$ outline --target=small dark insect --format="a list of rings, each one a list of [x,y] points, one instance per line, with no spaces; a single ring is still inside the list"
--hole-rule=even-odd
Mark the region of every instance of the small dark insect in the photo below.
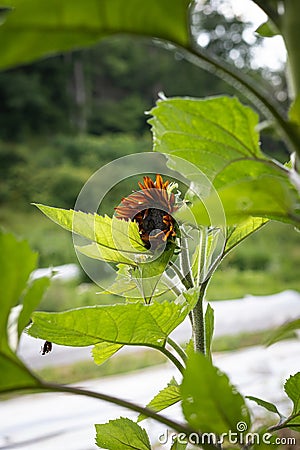
[[[41,347],[41,351],[42,355],[44,355],[51,352],[52,348],[52,343],[48,341],[45,341],[44,345]]]

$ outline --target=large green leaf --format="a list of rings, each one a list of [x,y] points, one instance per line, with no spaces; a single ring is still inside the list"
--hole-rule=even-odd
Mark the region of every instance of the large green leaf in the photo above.
[[[299,226],[300,220],[299,195],[287,176],[285,178],[281,176],[275,168],[274,173],[261,176],[257,173],[257,178],[249,180],[244,179],[232,184],[225,186],[218,190],[218,194],[224,208],[226,215],[227,224],[231,225],[242,222],[252,216],[257,218],[272,219],[293,224]],[[197,219],[201,224],[202,204],[199,211],[197,203],[191,209]],[[210,199],[207,199],[206,204],[210,205]]]
[[[294,187],[290,182],[288,176],[284,179],[275,175],[249,180],[242,180],[238,181],[234,184],[227,185],[218,190],[218,198],[221,202],[226,215],[226,222],[228,226],[239,224],[249,220],[252,217],[266,220],[271,219],[289,223],[298,227],[300,222],[299,195]],[[200,226],[211,224],[210,219],[207,215],[207,208],[211,210],[216,207],[216,197],[214,193],[211,197],[206,198],[204,203],[201,201],[196,201],[190,209],[188,214],[182,211],[177,214],[177,220],[188,221],[191,214]],[[250,233],[256,230],[251,228]],[[248,237],[245,234],[243,238]]]
[[[5,234],[0,232],[0,301],[1,305],[0,324],[0,349],[7,346],[7,323],[10,311],[12,307],[19,303],[22,292],[25,290],[27,281],[30,274],[36,266],[37,254],[31,250],[27,242],[25,241],[19,241],[11,234]]]
[[[254,129],[258,122],[258,116],[249,108],[241,104],[236,98],[222,97],[216,97],[203,100],[188,98],[174,98],[158,101],[157,105],[150,112],[154,117],[148,121],[151,125],[154,138],[154,150],[188,160],[203,172],[212,180],[229,164],[236,160],[255,158],[265,159],[259,147],[259,135]],[[194,175],[199,176],[197,170]]]
[[[38,386],[39,382],[37,378],[28,370],[18,358],[8,352],[4,352],[0,350],[0,371],[1,375],[0,380],[0,392],[10,391],[11,390],[31,387],[33,388]]]
[[[189,41],[189,36],[187,20],[188,16],[187,11],[190,0],[173,0],[171,8],[169,0],[162,0],[153,2],[153,0],[127,0],[125,4],[123,0],[87,0],[83,2],[79,0],[50,0],[46,3],[36,0],[2,0],[1,6],[10,6],[14,8],[7,16],[6,20],[0,28],[1,53],[0,60],[0,68],[7,68],[19,64],[28,62],[46,55],[92,45],[104,37],[117,33],[128,33],[170,40],[180,45],[186,45]]]
[[[60,225],[64,228],[93,242],[92,244],[77,246],[77,249],[91,258],[117,263],[129,264],[134,266],[138,265],[136,261],[138,257],[144,254],[146,250],[140,237],[137,223],[99,215],[95,214],[86,213],[79,211],[68,210],[37,204],[36,206],[47,216],[56,223]]]
[[[293,410],[293,414],[299,413],[300,411],[300,372],[298,372],[287,380],[284,386],[285,391],[288,396],[293,402],[294,406]]]
[[[299,196],[292,182],[292,171],[266,157],[259,148],[259,136],[255,130],[258,123],[258,116],[250,109],[234,98],[219,97],[203,100],[175,98],[160,101],[151,112],[153,117],[150,121],[154,136],[155,150],[169,155],[169,166],[184,172],[184,167],[174,156],[188,160],[195,165],[194,171],[189,167],[188,178],[194,182],[193,190],[202,192],[202,198],[194,201],[190,211],[182,209],[176,216],[181,220],[187,220],[193,214],[199,225],[211,225],[207,212],[220,208],[220,199],[226,215],[227,224],[232,225],[242,222],[252,216],[275,219],[299,225],[300,218],[299,209]],[[211,183],[211,189],[207,186],[203,190],[201,173],[204,173]]]
[[[0,321],[0,392],[4,392],[10,390],[37,386],[39,382],[35,376],[26,368],[9,346],[13,341],[17,345],[20,334],[27,323],[27,319],[35,306],[41,297],[29,287],[27,285],[28,279],[31,272],[35,267],[37,259],[37,254],[31,250],[27,242],[18,240],[11,234],[7,234],[0,232],[0,304],[1,308]],[[12,311],[16,316],[14,322],[16,326],[9,329],[8,323],[11,318]],[[20,303],[23,299],[23,308],[20,315],[14,313],[20,312]]]
[[[180,388],[178,384],[173,377],[165,388],[158,392],[158,394],[147,404],[147,408],[148,408],[156,412],[159,412],[173,405],[181,400]],[[147,416],[140,414],[137,421],[141,421],[147,418]]]
[[[96,442],[99,447],[103,449],[116,450],[151,450],[150,442],[146,431],[138,425],[138,424],[127,418],[118,418],[120,419],[110,420],[108,423],[95,425],[97,434],[96,438]]]
[[[243,398],[230,383],[228,377],[211,364],[211,362],[202,353],[194,353],[189,356],[186,369],[181,387],[183,412],[187,421],[193,428],[198,429],[202,432],[210,432],[219,434],[238,431],[237,428],[239,422],[244,422],[248,430],[250,423],[250,417]]]
[[[95,344],[104,341],[118,344],[141,345],[156,347],[163,347],[169,334],[182,322],[195,303],[189,298],[190,302],[184,301],[177,303],[153,303],[149,305],[138,303],[117,304],[112,306],[98,306],[81,308],[59,313],[38,312],[32,315],[33,323],[28,331],[31,336],[42,338],[61,345],[84,346]]]

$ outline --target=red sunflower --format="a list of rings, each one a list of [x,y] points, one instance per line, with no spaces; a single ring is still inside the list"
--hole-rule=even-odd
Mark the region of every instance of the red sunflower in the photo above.
[[[150,248],[152,242],[166,241],[176,236],[176,224],[172,215],[179,207],[175,204],[176,198],[172,191],[167,189],[169,185],[169,181],[163,182],[162,176],[157,173],[155,183],[150,177],[146,176],[143,179],[143,183],[139,182],[140,191],[136,191],[127,197],[123,198],[119,206],[115,208],[116,216],[118,219],[135,220],[138,224],[141,237],[147,248]]]

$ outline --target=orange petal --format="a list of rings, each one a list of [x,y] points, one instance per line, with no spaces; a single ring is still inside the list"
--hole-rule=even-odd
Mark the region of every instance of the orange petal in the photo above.
[[[155,187],[159,189],[162,189],[163,187],[163,181],[161,176],[162,175],[156,174],[156,180]]]

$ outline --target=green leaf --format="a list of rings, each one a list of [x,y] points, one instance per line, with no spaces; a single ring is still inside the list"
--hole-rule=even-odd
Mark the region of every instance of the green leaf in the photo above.
[[[269,402],[258,398],[253,396],[246,396],[246,398],[255,402],[260,406],[261,406],[267,410],[278,415],[281,419],[283,417],[275,405]]]
[[[271,20],[268,20],[268,21],[259,26],[256,30],[256,33],[263,37],[272,37],[277,35],[281,33],[279,31]]]
[[[165,388],[158,392],[158,394],[147,404],[147,408],[148,408],[156,412],[159,412],[173,405],[181,400],[180,389],[179,385],[173,377]],[[140,414],[138,417],[138,421],[141,421],[147,418],[147,416]]]
[[[9,352],[4,352],[0,350],[0,371],[1,375],[0,380],[0,392],[6,392],[11,390],[32,387],[32,388],[37,387],[39,383],[38,379],[34,376],[14,354]]]
[[[149,112],[154,116],[148,121],[152,126],[152,131],[154,138],[154,150],[171,155],[186,159],[200,169],[212,181],[218,173],[234,160],[253,158],[265,159],[259,147],[259,135],[254,129],[258,122],[258,116],[249,108],[241,104],[236,98],[222,97],[216,97],[203,100],[182,98],[175,98],[158,101],[157,106]],[[195,170],[194,177],[189,173],[189,179],[199,178],[199,172]]]
[[[208,303],[205,315],[205,338],[206,354],[210,360],[211,362],[211,354],[212,342],[214,330],[214,311],[212,307]]]
[[[32,336],[48,340],[61,345],[80,346],[85,346],[99,343],[104,341],[124,345],[143,345],[155,347],[163,347],[169,334],[183,321],[188,314],[192,306],[185,301],[181,303],[153,303],[149,305],[138,303],[117,304],[112,306],[98,306],[81,308],[59,313],[35,312],[32,317],[33,323],[27,332]]]
[[[194,340],[192,337],[187,343],[185,347],[185,351],[188,357],[191,355],[193,355],[195,350],[194,349]]]
[[[199,292],[200,288],[199,287],[195,287],[185,291],[184,291],[178,296],[174,302],[177,304],[181,304],[182,306],[187,305],[189,313],[196,305],[199,297]]]
[[[170,449],[171,450],[186,450],[188,443],[178,442],[178,440],[176,437]]]
[[[5,234],[0,232],[0,295],[1,303],[0,326],[0,348],[8,346],[7,337],[7,323],[11,308],[18,304],[22,293],[26,287],[26,284],[30,274],[36,266],[37,254],[31,250],[27,242],[25,241],[19,241],[11,234]]]
[[[138,267],[130,267],[127,265],[119,264],[116,279],[106,290],[99,293],[104,294],[112,294],[124,296],[128,299],[139,299],[149,304],[154,297],[158,297],[170,290],[170,286],[167,279],[166,281],[164,272],[173,253],[173,249],[164,251],[158,258],[152,261],[138,264]]]
[[[138,425],[138,424],[127,418],[118,418],[120,419],[110,420],[108,423],[95,425],[97,435],[96,436],[96,443],[100,448],[112,450],[151,450],[150,442],[146,431]]]
[[[208,358],[199,353],[195,353],[189,356],[181,387],[183,412],[186,419],[193,428],[198,429],[202,432],[210,432],[219,434],[237,431],[237,423],[244,422],[248,430],[250,423],[250,417],[243,398],[230,383],[228,377],[211,364]]]
[[[286,428],[288,428],[298,432],[300,431],[300,414],[295,417],[294,417],[286,424]]]
[[[290,335],[293,331],[298,330],[300,329],[300,319],[295,319],[297,320],[292,321],[281,326],[277,329],[269,336],[267,340],[266,345],[269,346],[279,341],[284,339]]]
[[[284,389],[289,398],[291,399],[294,405],[293,411],[293,415],[300,412],[300,372],[298,372],[287,380],[284,386]]]
[[[189,212],[180,209],[176,216],[178,220],[185,221],[189,221],[192,214],[199,226],[210,225],[210,219],[207,215],[207,210],[212,210],[220,207],[220,201],[225,212],[227,225],[235,225],[240,223],[252,216],[261,218],[277,220],[299,226],[300,221],[299,200],[299,196],[295,188],[290,181],[288,173],[284,176],[281,172],[282,168],[273,166],[272,170],[266,166],[266,173],[253,172],[256,176],[252,179],[242,179],[229,183],[228,177],[228,184],[217,190],[217,197],[215,193],[201,201],[195,201]],[[234,169],[236,163],[232,163],[232,169]]]
[[[300,94],[298,94],[296,98],[293,102],[290,108],[289,113],[289,117],[291,121],[299,126],[300,124]]]
[[[101,365],[103,363],[113,355],[120,349],[124,346],[124,345],[107,342],[100,342],[93,347],[92,354],[94,360],[97,365]]]
[[[131,276],[137,287],[139,292],[139,297],[142,297],[146,303],[150,303],[153,297],[160,295],[164,292],[168,291],[170,287],[160,282],[163,278],[164,272],[174,252],[175,245],[171,244],[155,259],[152,261],[139,264],[137,268],[131,272]]]
[[[20,301],[22,293],[26,290],[27,282],[30,274],[36,265],[37,254],[31,250],[27,242],[18,240],[11,234],[5,234],[0,231],[0,299],[1,304],[0,325],[0,392],[4,392],[16,389],[38,386],[39,380],[29,371],[10,348],[9,345],[13,337],[18,343],[17,321],[21,319],[16,310],[20,309],[20,305],[16,306]],[[30,314],[35,302],[25,293],[23,308]],[[12,313],[15,317],[14,323],[15,327],[14,336],[10,336],[10,332],[8,323]]]
[[[225,210],[227,223],[232,224],[239,223],[251,216],[268,219],[278,220],[284,222],[290,223],[297,226],[300,222],[300,212],[298,206],[299,196],[294,187],[290,182],[288,175],[285,178],[281,176],[279,169],[274,168],[273,173],[267,173],[260,177],[257,172],[256,179],[248,180],[241,180],[233,184],[224,187],[218,191],[219,196]],[[209,198],[205,204],[209,204]],[[191,210],[194,212],[192,206]]]
[[[161,0],[157,3],[150,0],[128,0],[124,8],[124,0],[100,0],[88,0],[84,2],[77,0],[53,0],[45,5],[38,0],[3,0],[0,5],[14,7],[13,11],[8,15],[6,21],[0,28],[0,40],[2,44],[0,63],[0,68],[7,68],[19,64],[29,62],[37,58],[55,53],[92,45],[105,36],[110,36],[115,33],[127,33],[169,40],[184,47],[189,41],[188,18],[187,8],[190,0],[173,0],[171,9],[169,0]]]
[[[246,238],[258,230],[268,222],[268,219],[264,219],[255,217],[249,217],[241,222],[237,225],[230,227],[228,227],[227,232],[226,244],[225,247],[224,254],[226,254],[230,251]]]
[[[191,209],[181,208],[176,215],[178,220],[189,222],[192,214],[199,225],[212,225],[208,212],[213,211],[220,223],[213,223],[214,226],[224,224],[224,210],[228,226],[238,224],[252,216],[279,220],[296,225],[300,223],[299,204],[299,196],[292,182],[292,172],[285,167],[266,157],[259,148],[259,137],[256,131],[258,116],[250,109],[241,104],[238,99],[223,97],[202,100],[174,98],[160,101],[151,112],[154,116],[150,121],[154,137],[155,150],[168,154],[169,160],[168,165],[186,175],[193,183],[193,191],[201,193],[201,199],[194,200]],[[173,157],[179,157],[187,160],[194,165],[194,170],[190,165],[186,166]],[[208,179],[204,183],[203,172]]]
[[[131,273],[133,269],[130,266],[122,264],[118,264],[117,268],[118,268],[115,281],[104,291],[101,291],[100,294],[113,294],[122,296],[135,298],[139,296],[140,294],[137,288],[136,284],[133,279]]]
[[[60,225],[64,228],[93,242],[89,245],[77,246],[77,249],[82,253],[92,258],[99,259],[110,262],[128,264],[135,266],[137,265],[136,258],[144,254],[146,250],[140,236],[137,223],[104,216],[76,211],[50,207],[44,205],[36,204],[37,207],[47,216],[56,223]]]
[[[44,294],[50,283],[50,279],[47,277],[41,277],[31,282],[26,291],[23,298],[23,306],[19,316],[18,323],[18,332],[19,336],[20,336],[25,327],[29,324],[30,319],[32,312],[36,309],[40,302]]]

